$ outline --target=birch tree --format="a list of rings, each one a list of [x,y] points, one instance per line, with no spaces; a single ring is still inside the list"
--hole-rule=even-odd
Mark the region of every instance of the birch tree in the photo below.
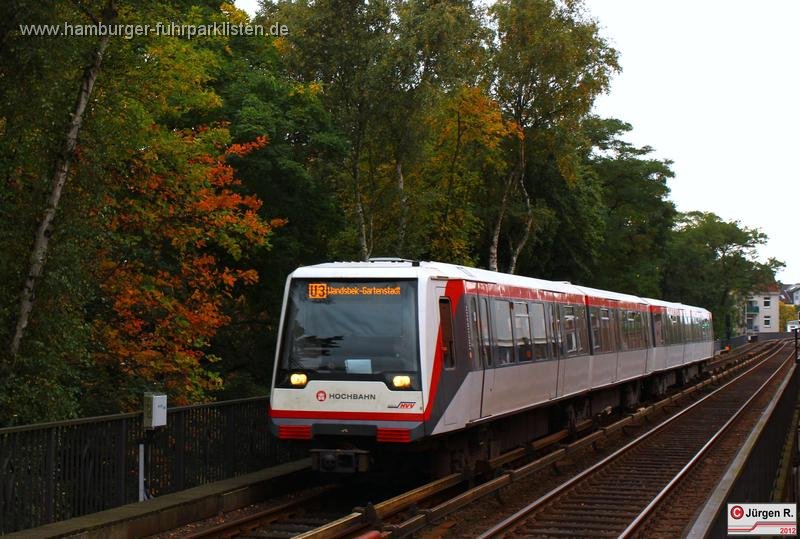
[[[107,33],[99,37],[91,58],[82,75],[76,99],[70,115],[70,119],[63,140],[63,146],[54,163],[50,191],[46,207],[37,230],[29,261],[29,266],[20,297],[17,319],[9,350],[11,357],[16,359],[34,304],[36,287],[44,268],[50,240],[53,233],[54,223],[63,190],[73,162],[84,115],[102,64],[103,58],[111,36]],[[116,4],[110,0],[99,18],[86,11],[94,24],[111,25],[116,18]]]

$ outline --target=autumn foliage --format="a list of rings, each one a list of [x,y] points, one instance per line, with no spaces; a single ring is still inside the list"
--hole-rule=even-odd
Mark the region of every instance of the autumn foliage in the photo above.
[[[229,321],[225,306],[236,300],[242,286],[258,282],[258,273],[246,266],[244,253],[266,245],[270,230],[284,223],[279,219],[267,222],[257,214],[262,202],[253,196],[236,192],[240,184],[228,160],[231,156],[242,157],[265,146],[268,142],[264,136],[245,144],[235,144],[215,155],[216,146],[206,140],[219,135],[221,130],[204,130],[163,134],[157,145],[146,149],[132,158],[124,174],[119,175],[118,192],[107,200],[108,226],[112,240],[99,265],[101,287],[108,312],[96,318],[93,326],[98,346],[95,360],[131,382],[130,404],[134,406],[139,397],[134,390],[149,387],[168,391],[172,403],[181,404],[201,400],[207,391],[220,387],[221,379],[207,367],[217,359],[208,353],[209,344],[217,331]]]

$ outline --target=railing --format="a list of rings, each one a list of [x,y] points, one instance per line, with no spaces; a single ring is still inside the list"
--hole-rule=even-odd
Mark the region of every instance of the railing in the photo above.
[[[758,314],[759,312],[759,306],[753,305],[747,305],[746,308],[746,314]]]
[[[139,444],[146,439],[149,455],[146,471],[148,496],[157,496],[246,473],[303,456],[296,450],[271,436],[267,427],[267,397],[238,400],[169,409],[167,427],[151,431],[142,430],[142,413],[125,414],[0,429],[0,534],[42,525],[134,502],[139,499]]]
[[[727,528],[727,510],[726,501],[747,502],[770,502],[776,474],[786,436],[793,430],[792,419],[797,402],[799,370],[795,369],[770,415],[763,417],[760,424],[756,426],[757,436],[742,441],[749,451],[747,460],[727,473],[736,475],[726,477],[725,487],[718,487],[719,491],[727,488],[727,492],[716,492],[707,505],[710,509],[715,503],[719,504],[715,516],[705,521],[709,523],[705,537],[725,537]],[[699,518],[704,519],[705,510]],[[731,479],[729,485],[726,479]]]

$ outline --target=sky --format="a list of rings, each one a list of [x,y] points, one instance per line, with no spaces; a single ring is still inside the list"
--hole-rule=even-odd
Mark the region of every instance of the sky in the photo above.
[[[800,181],[800,135],[800,32],[796,31],[800,15],[800,0],[764,0],[760,2],[737,0],[584,0],[588,13],[599,21],[602,36],[618,51],[622,71],[613,78],[609,93],[596,99],[594,112],[603,117],[614,117],[632,124],[633,130],[624,138],[637,146],[653,146],[654,157],[672,160],[675,177],[670,180],[671,196],[679,211],[708,211],[749,228],[758,228],[770,238],[759,250],[760,258],[775,257],[787,264],[777,277],[784,283],[800,283],[800,212],[796,212]],[[236,5],[254,15],[258,0],[236,0]]]

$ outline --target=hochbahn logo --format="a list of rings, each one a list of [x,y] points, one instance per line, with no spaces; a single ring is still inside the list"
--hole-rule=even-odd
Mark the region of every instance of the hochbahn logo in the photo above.
[[[323,402],[329,399],[332,400],[376,400],[376,394],[350,393],[333,393],[329,394],[322,390],[316,392],[316,398],[319,402]]]

